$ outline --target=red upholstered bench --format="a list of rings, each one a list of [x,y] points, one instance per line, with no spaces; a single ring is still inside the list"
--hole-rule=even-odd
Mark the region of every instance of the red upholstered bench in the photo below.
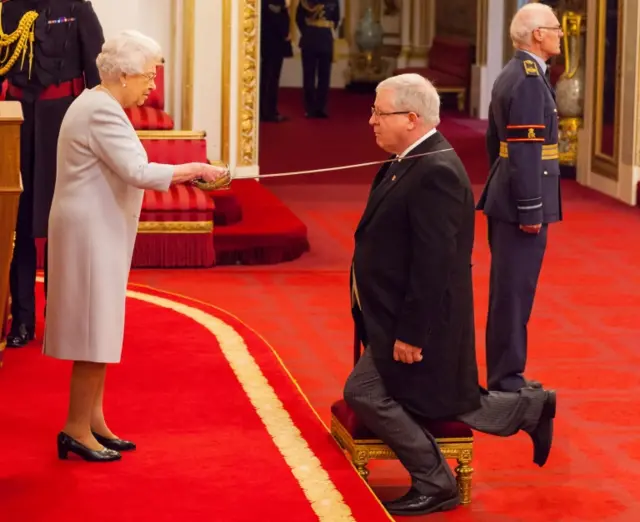
[[[213,236],[214,222],[214,202],[206,193],[191,185],[180,184],[172,186],[168,192],[162,192],[149,190],[145,191],[132,264],[135,268],[148,267],[195,267],[199,268],[210,267],[215,264],[215,256]]]
[[[465,110],[467,95],[470,86],[471,72],[475,51],[474,46],[466,40],[450,37],[436,36],[428,53],[428,61],[426,67],[409,67],[396,69],[393,74],[414,73],[422,75],[433,83],[439,93],[453,93],[457,95],[457,106],[460,113]]]
[[[343,399],[332,404],[331,411],[331,433],[340,445],[350,456],[359,474],[366,480],[369,474],[367,467],[369,460],[396,460],[397,458],[393,451],[358,421],[355,415]],[[471,465],[473,454],[473,433],[469,427],[459,422],[429,421],[424,423],[424,427],[434,436],[443,455],[448,459],[457,459],[458,465],[455,469],[457,482],[462,504],[469,504],[471,500],[472,479],[473,469]]]

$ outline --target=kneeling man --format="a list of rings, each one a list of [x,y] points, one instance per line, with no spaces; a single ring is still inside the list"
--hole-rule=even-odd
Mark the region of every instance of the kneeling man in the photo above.
[[[394,451],[412,478],[412,487],[405,496],[385,504],[390,513],[399,515],[422,514],[451,509],[460,504],[456,482],[432,435],[421,427],[420,419],[457,419],[479,431],[506,437],[524,429],[533,439],[535,462],[542,467],[550,452],[556,401],[555,392],[523,387],[519,392],[487,392],[479,387],[475,345],[471,261],[474,238],[475,209],[471,185],[461,161],[446,139],[438,132],[440,97],[431,83],[417,74],[404,74],[380,82],[370,121],[379,147],[392,154],[395,161],[385,164],[376,175],[364,212],[355,234],[355,249],[351,271],[352,308],[358,334],[366,348],[345,384],[344,397],[359,419]]]

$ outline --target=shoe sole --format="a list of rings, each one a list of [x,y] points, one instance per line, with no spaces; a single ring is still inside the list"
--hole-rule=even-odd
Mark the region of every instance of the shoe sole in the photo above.
[[[417,516],[429,514],[439,512],[452,510],[460,505],[459,499],[449,499],[427,509],[422,510],[418,511],[412,511],[408,512],[403,510],[395,510],[392,508],[386,508],[389,514],[401,516]]]

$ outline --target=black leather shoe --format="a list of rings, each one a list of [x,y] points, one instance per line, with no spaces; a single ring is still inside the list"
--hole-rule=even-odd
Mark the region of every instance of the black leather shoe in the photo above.
[[[421,515],[442,511],[447,511],[453,509],[459,505],[460,500],[457,492],[444,492],[438,495],[428,496],[423,494],[412,487],[405,495],[393,501],[383,502],[383,505],[390,514],[402,516]]]
[[[92,432],[94,436],[99,443],[107,448],[118,451],[131,451],[136,449],[136,445],[134,442],[120,439],[111,439],[104,437],[100,435],[95,432]]]
[[[536,428],[529,434],[533,442],[534,450],[534,455],[533,462],[541,467],[545,465],[551,450],[553,435],[553,424],[556,413],[556,406],[557,400],[555,391],[551,390],[546,391],[546,399]]]
[[[68,452],[74,453],[86,461],[93,462],[107,462],[121,460],[121,454],[117,451],[107,448],[100,450],[92,450],[63,432],[58,433],[57,443],[58,457],[62,460],[68,459]]]
[[[7,342],[6,346],[9,348],[18,348],[26,346],[29,342],[35,338],[34,327],[28,327],[24,324],[19,324],[14,327],[13,324],[11,330],[7,336]]]
[[[538,381],[525,379],[525,382],[524,387],[536,389],[538,389],[542,388],[542,384]]]

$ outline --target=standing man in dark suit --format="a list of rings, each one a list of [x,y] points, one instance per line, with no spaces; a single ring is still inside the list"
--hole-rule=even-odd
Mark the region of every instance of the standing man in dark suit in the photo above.
[[[389,511],[398,515],[423,514],[454,508],[460,502],[455,480],[432,435],[422,428],[418,419],[459,419],[477,430],[506,437],[523,429],[534,439],[534,462],[543,466],[550,452],[556,400],[555,392],[526,388],[516,393],[486,392],[479,387],[475,348],[471,259],[474,236],[475,211],[471,184],[460,160],[445,138],[438,132],[440,99],[431,82],[416,74],[404,74],[380,82],[370,121],[378,146],[393,154],[394,161],[385,165],[376,175],[364,213],[355,233],[355,249],[351,271],[352,310],[357,332],[366,347],[346,383],[343,397],[359,419],[393,450],[412,477],[412,487],[406,495],[385,505]]]
[[[560,170],[558,158],[558,118],[554,91],[546,75],[548,71],[546,60],[560,53],[561,27],[551,8],[543,4],[535,3],[526,5],[518,11],[511,24],[511,36],[517,52],[498,77],[493,87],[487,135],[487,147],[492,170],[477,207],[487,215],[491,258],[489,309],[486,334],[486,352],[488,389],[499,391],[515,391],[525,386],[540,387],[540,382],[526,380],[524,376],[527,354],[527,329],[546,246],[548,224],[562,220],[560,188]]]
[[[313,118],[328,118],[327,103],[329,90],[334,49],[334,32],[340,23],[340,11],[339,0],[300,0],[296,15],[296,22],[301,34],[299,45],[301,50],[303,71],[303,82],[305,113],[306,117]]]
[[[36,238],[47,238],[49,212],[56,179],[57,140],[61,123],[68,107],[85,87],[92,88],[100,83],[95,61],[104,40],[101,26],[90,2],[83,0],[7,0],[2,3],[1,29],[7,34],[21,30],[27,46],[22,47],[20,38],[8,47],[8,57],[18,56],[11,67],[7,61],[2,63],[0,80],[8,79],[7,100],[19,100],[22,105],[24,120],[21,130],[21,169],[23,188],[19,203],[15,247],[10,272],[10,281],[12,324],[7,340],[7,347],[22,347],[34,338],[35,316]],[[30,37],[34,38],[32,54],[29,42]],[[45,290],[47,273],[45,248]]]
[[[293,56],[290,34],[289,0],[263,0],[261,15],[261,46],[260,111],[261,121],[272,122],[280,122],[287,119],[278,113],[278,95],[280,79],[284,58]]]

